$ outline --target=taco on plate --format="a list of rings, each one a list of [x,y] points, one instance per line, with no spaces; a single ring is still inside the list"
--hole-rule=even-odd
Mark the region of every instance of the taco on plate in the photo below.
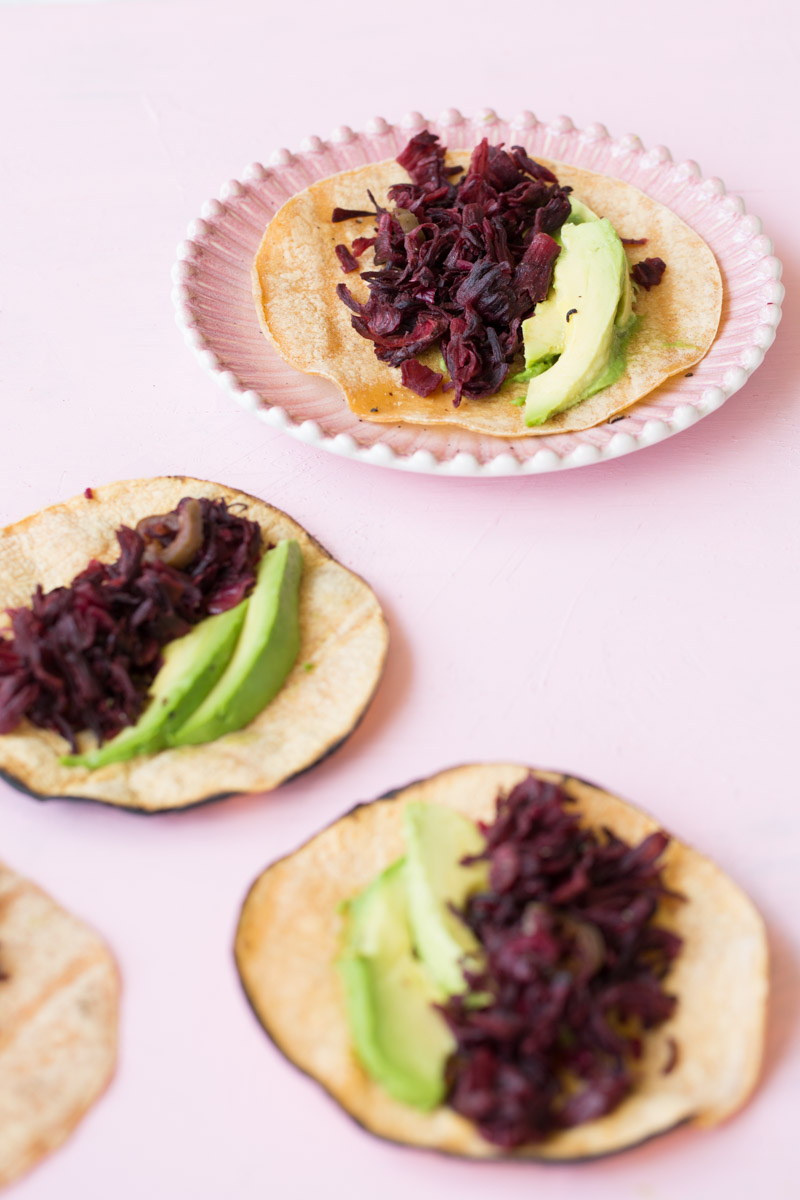
[[[256,307],[264,334],[297,370],[333,379],[358,418],[371,422],[451,426],[483,434],[514,438],[584,430],[623,412],[674,374],[687,371],[706,354],[715,336],[721,314],[722,282],[714,256],[703,240],[670,210],[627,183],[561,163],[531,159],[520,146],[506,150],[483,141],[474,151],[446,151],[427,131],[415,136],[396,160],[367,165],[318,181],[286,202],[267,226],[252,271]]]

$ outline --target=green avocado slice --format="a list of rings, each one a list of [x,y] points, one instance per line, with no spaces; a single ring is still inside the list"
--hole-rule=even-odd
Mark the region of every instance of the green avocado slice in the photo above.
[[[302,554],[298,542],[292,539],[281,542],[262,557],[241,634],[226,669],[212,690],[182,725],[169,731],[168,744],[174,746],[205,743],[240,729],[251,722],[278,693],[297,658],[300,639],[299,629],[298,596],[302,567]]]
[[[344,949],[336,964],[344,989],[346,1010],[354,1051],[369,1075],[396,1099],[428,1112],[442,1102],[445,1092],[445,1064],[456,1045],[444,1021],[433,1006],[438,997],[436,988],[414,955],[408,917],[408,905],[405,881],[406,862],[402,858],[384,871],[361,894],[344,906],[346,925]]]
[[[60,760],[63,765],[80,766],[96,769],[108,764],[125,761],[137,755],[157,752],[167,745],[171,731],[181,726],[209,693],[224,672],[243,624],[249,601],[245,600],[234,608],[202,620],[186,635],[168,644],[163,651],[164,662],[152,685],[149,703],[137,722],[100,747],[85,754],[65,756]]]
[[[562,247],[561,253],[556,261],[551,289],[547,298],[536,305],[533,315],[523,322],[523,329],[526,372],[538,366],[537,374],[551,366],[559,354],[563,351],[567,324],[565,317],[571,306],[570,288],[575,284],[563,247],[563,240],[560,233],[554,238]],[[571,212],[566,222],[573,224],[580,224],[600,219],[593,211],[574,197],[570,196]]]
[[[570,223],[577,224],[589,221],[594,221],[599,219],[596,213],[573,195],[569,195],[571,209],[570,216],[566,219]]]
[[[461,994],[465,989],[463,967],[479,950],[478,943],[469,929],[452,910],[463,908],[470,894],[488,887],[488,864],[484,861],[467,866],[461,864],[463,858],[479,854],[485,849],[484,838],[474,823],[454,810],[442,806],[420,803],[406,805],[403,815],[407,857],[406,877],[412,934],[416,950],[428,973],[446,995]]]
[[[563,248],[555,265],[552,295],[537,307],[532,317],[523,323],[527,368],[546,355],[559,354],[556,362],[530,380],[525,405],[525,419],[528,426],[540,424],[556,413],[568,408],[610,383],[609,366],[614,364],[614,378],[618,377],[624,364],[621,352],[621,340],[625,332],[617,320],[627,325],[631,314],[627,262],[621,241],[607,218],[565,224],[560,231]]]

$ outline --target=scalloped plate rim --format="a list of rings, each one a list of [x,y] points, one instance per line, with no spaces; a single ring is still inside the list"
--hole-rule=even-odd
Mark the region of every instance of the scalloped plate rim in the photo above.
[[[621,431],[611,435],[602,447],[581,435],[604,429],[608,422],[573,435],[580,444],[561,456],[547,444],[558,434],[536,439],[536,450],[525,460],[518,459],[503,439],[498,439],[498,452],[482,463],[472,453],[458,450],[449,457],[438,457],[429,449],[400,454],[379,438],[370,446],[360,446],[349,433],[328,434],[316,420],[295,420],[286,409],[245,385],[230,367],[221,365],[214,351],[213,338],[200,345],[192,332],[199,326],[189,297],[182,287],[184,263],[191,260],[198,221],[191,221],[173,269],[175,319],[202,367],[247,410],[267,424],[307,444],[356,462],[419,474],[491,478],[548,473],[617,459],[672,437],[714,411],[744,385],[763,360],[782,316],[782,265],[772,252],[772,245],[762,233],[760,220],[750,217],[750,240],[760,237],[769,268],[763,275],[763,284],[779,284],[773,291],[771,320],[754,326],[752,332],[770,326],[773,333],[765,346],[755,341],[741,350],[739,367],[728,370],[723,378],[705,388],[699,403],[678,405],[670,418],[650,418],[638,434]],[[545,124],[526,111],[506,123],[491,109],[482,109],[472,118],[464,118],[457,110],[447,109],[434,121],[410,111],[395,127],[378,116],[367,122],[366,134],[355,134],[346,125],[335,129],[328,143],[314,136],[304,139],[299,153],[279,149],[271,155],[272,169],[255,162],[243,172],[245,179],[266,179],[275,168],[300,163],[333,147],[345,145],[366,136],[385,136],[400,128],[406,134],[431,126],[454,126],[469,121],[487,128],[500,122],[527,131],[541,126],[555,137],[574,135],[593,143],[610,142],[612,154],[649,156],[654,166],[666,164],[701,185],[703,177],[693,160],[675,165],[667,148],[660,145],[648,153],[637,136],[629,134],[615,140],[599,122],[578,130],[569,117],[560,116]],[[726,197],[724,183],[711,177],[702,184],[707,202],[712,205]],[[223,200],[246,194],[249,183],[231,179],[219,190]],[[220,202],[212,199],[202,209],[213,213],[199,223],[211,227]],[[733,196],[728,212],[747,213],[742,198]],[[451,443],[458,438],[458,431],[450,429],[447,440]]]

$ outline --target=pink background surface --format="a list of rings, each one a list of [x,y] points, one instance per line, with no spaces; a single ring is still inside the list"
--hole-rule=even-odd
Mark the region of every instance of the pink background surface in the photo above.
[[[153,1196],[432,1199],[443,1196],[613,1200],[681,1200],[797,1195],[800,816],[797,809],[798,613],[798,275],[800,184],[795,132],[798,26],[787,3],[662,5],[573,3],[560,12],[508,2],[498,28],[469,0],[451,17],[431,3],[376,6],[166,2],[0,8],[0,101],[3,110],[0,269],[2,414],[0,524],[110,479],[185,471],[255,492],[289,511],[345,563],[369,578],[387,608],[393,639],[385,680],[364,725],[332,760],[281,791],[156,819],[58,801],[43,807],[0,783],[0,855],[98,927],[117,953],[124,981],[120,1068],[111,1089],[63,1149],[11,1190],[22,1200]],[[176,245],[218,185],[276,148],[379,113],[394,121],[410,108],[433,114],[450,105],[596,121],[698,161],[758,214],[784,263],[788,296],[777,342],[752,380],[719,411],[676,438],[617,462],[546,477],[476,481],[405,476],[325,456],[254,421],[199,370],[173,322],[169,276]],[[259,869],[356,802],[445,766],[478,758],[516,760],[572,770],[636,801],[724,866],[753,896],[768,920],[775,962],[765,1080],[749,1107],[722,1130],[679,1132],[613,1160],[581,1167],[474,1166],[386,1146],[366,1136],[270,1047],[242,998],[230,955],[239,902]]]

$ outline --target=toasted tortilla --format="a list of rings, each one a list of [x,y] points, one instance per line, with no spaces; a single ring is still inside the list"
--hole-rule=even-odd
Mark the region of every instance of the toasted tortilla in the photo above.
[[[283,204],[267,227],[252,269],[255,302],[262,329],[284,359],[301,372],[325,376],[337,383],[353,413],[366,422],[451,426],[481,434],[515,438],[574,432],[592,427],[627,409],[671,376],[687,370],[707,353],[716,335],[721,313],[722,281],[715,259],[707,244],[675,214],[630,184],[562,163],[539,159],[592,210],[610,220],[621,238],[647,238],[646,246],[626,247],[631,265],[646,257],[661,257],[668,265],[661,284],[637,295],[634,310],[642,319],[628,341],[626,372],[616,383],[540,425],[528,428],[521,408],[511,402],[525,396],[527,383],[507,383],[493,398],[463,401],[456,409],[451,395],[440,390],[426,399],[401,385],[399,368],[390,368],[375,357],[373,344],[352,329],[350,312],[336,295],[336,286],[344,281],[358,300],[365,302],[370,292],[358,272],[343,274],[333,247],[373,233],[372,217],[331,224],[333,207],[365,209],[370,189],[380,205],[387,205],[387,188],[409,177],[394,160],[368,165],[318,181]],[[471,151],[448,151],[447,164],[467,166]],[[374,269],[372,248],[359,259],[361,270]],[[423,361],[438,370],[438,353],[429,352]]]
[[[0,863],[0,991],[0,1186],[7,1184],[61,1144],[108,1085],[116,1063],[119,981],[114,959],[98,936],[28,881]]]
[[[498,791],[508,792],[530,769],[516,765],[492,764],[457,767],[355,809],[267,870],[254,882],[242,909],[235,945],[236,961],[249,1002],[271,1039],[293,1063],[320,1083],[366,1130],[391,1141],[478,1159],[504,1156],[481,1138],[475,1126],[444,1106],[426,1115],[391,1098],[359,1065],[350,1042],[341,983],[334,967],[343,928],[338,905],[361,890],[403,853],[402,812],[407,803],[423,801],[451,807],[476,821],[493,818]],[[658,917],[685,940],[667,983],[679,999],[674,1018],[647,1035],[637,1088],[614,1112],[517,1152],[513,1157],[571,1161],[614,1153],[688,1122],[707,1127],[725,1119],[744,1103],[757,1081],[762,1054],[768,979],[767,946],[763,921],[747,897],[706,857],[673,839],[664,856],[664,882],[687,897],[685,904],[671,902]],[[536,770],[538,777],[563,784],[588,825],[607,828],[635,843],[660,827],[652,818],[609,793],[577,779]],[[678,1045],[677,1063],[666,1075],[672,1038]]]
[[[327,755],[354,730],[370,701],[382,673],[388,642],[387,627],[376,596],[363,580],[334,560],[311,535],[283,512],[254,497],[216,483],[177,476],[114,483],[95,489],[91,500],[81,495],[0,531],[0,613],[12,606],[27,605],[38,582],[46,590],[69,583],[93,558],[110,561],[119,555],[114,531],[122,524],[133,526],[144,516],[171,511],[185,495],[225,500],[260,524],[267,540],[297,539],[304,555],[299,607],[301,645],[298,658],[277,697],[245,728],[206,744],[172,749],[95,769],[60,766],[59,757],[69,752],[65,739],[23,720],[14,732],[0,737],[0,772],[13,784],[41,798],[56,797],[83,798],[147,812],[169,811],[238,793],[269,791]],[[78,738],[81,753],[97,744],[88,732]]]

